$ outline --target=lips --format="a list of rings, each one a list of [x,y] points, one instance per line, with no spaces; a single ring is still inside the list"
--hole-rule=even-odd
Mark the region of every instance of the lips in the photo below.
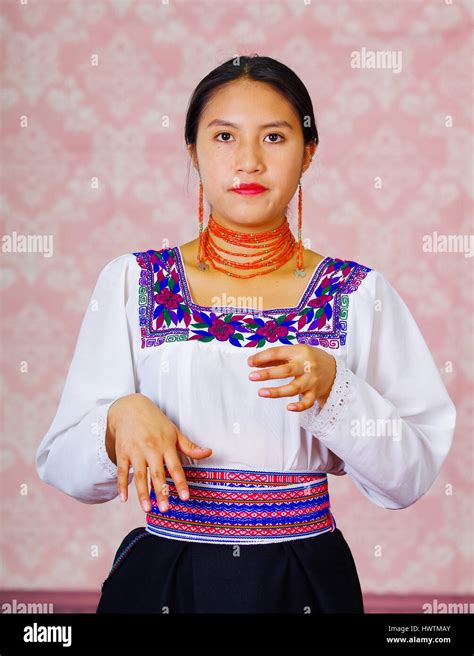
[[[252,195],[262,193],[266,191],[267,189],[261,185],[253,183],[242,183],[237,187],[235,187],[230,190],[234,192],[245,195]]]

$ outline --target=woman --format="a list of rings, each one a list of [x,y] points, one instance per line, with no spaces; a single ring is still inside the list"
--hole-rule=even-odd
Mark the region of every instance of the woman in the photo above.
[[[99,307],[86,313],[56,417],[38,449],[37,466],[41,478],[84,503],[102,503],[120,495],[126,501],[133,477],[147,524],[133,529],[121,542],[96,612],[364,613],[360,583],[352,554],[331,513],[327,474],[350,475],[360,492],[380,507],[399,510],[416,502],[432,485],[452,444],[456,413],[422,335],[403,300],[380,272],[350,260],[323,255],[302,247],[302,177],[315,153],[318,137],[311,100],[303,83],[289,68],[272,58],[255,56],[228,61],[208,74],[196,87],[187,112],[185,134],[191,160],[200,177],[199,238],[182,245],[125,254],[109,262],[100,273],[93,296]],[[298,241],[292,235],[285,212],[298,186]],[[212,210],[203,229],[203,192]]]

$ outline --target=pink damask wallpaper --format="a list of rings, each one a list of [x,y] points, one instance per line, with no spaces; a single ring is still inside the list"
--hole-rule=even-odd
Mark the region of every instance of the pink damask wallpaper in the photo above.
[[[459,1],[242,1],[4,0],[1,6],[1,113],[2,319],[1,588],[98,590],[123,535],[145,521],[132,483],[128,504],[83,505],[41,482],[35,470],[34,454],[56,411],[82,318],[101,267],[123,253],[184,243],[197,236],[198,179],[188,162],[183,135],[186,106],[193,88],[211,69],[237,54],[269,55],[287,64],[302,78],[312,96],[320,139],[317,155],[303,182],[303,236],[308,247],[325,254],[352,259],[382,271],[407,302],[426,339],[458,413],[454,444],[440,475],[427,495],[412,507],[394,512],[380,508],[358,493],[349,477],[330,477],[333,512],[353,552],[365,593],[424,593],[428,602],[445,594],[472,594],[473,287],[472,180],[472,3]],[[24,235],[43,236],[43,252],[19,252],[8,248]]]

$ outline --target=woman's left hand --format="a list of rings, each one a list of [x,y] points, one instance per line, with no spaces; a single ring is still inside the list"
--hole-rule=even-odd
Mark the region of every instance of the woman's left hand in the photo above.
[[[250,367],[269,367],[260,371],[249,373],[249,379],[260,381],[296,376],[291,383],[279,387],[259,388],[259,396],[271,398],[300,395],[300,401],[289,404],[286,409],[294,411],[303,411],[313,406],[316,400],[321,408],[329,396],[336,374],[336,362],[334,357],[319,348],[304,344],[297,344],[271,347],[249,357],[247,361]]]

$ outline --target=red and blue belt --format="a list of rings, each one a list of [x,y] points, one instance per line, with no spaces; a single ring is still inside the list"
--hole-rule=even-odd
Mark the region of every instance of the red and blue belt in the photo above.
[[[327,474],[318,472],[278,472],[183,466],[190,495],[188,500],[181,500],[174,483],[165,464],[167,488],[168,511],[163,512],[159,509],[152,481],[150,495],[151,509],[146,516],[146,530],[151,534],[178,540],[214,543],[249,544],[269,543],[313,537],[326,532],[335,530],[336,524],[330,509]]]

